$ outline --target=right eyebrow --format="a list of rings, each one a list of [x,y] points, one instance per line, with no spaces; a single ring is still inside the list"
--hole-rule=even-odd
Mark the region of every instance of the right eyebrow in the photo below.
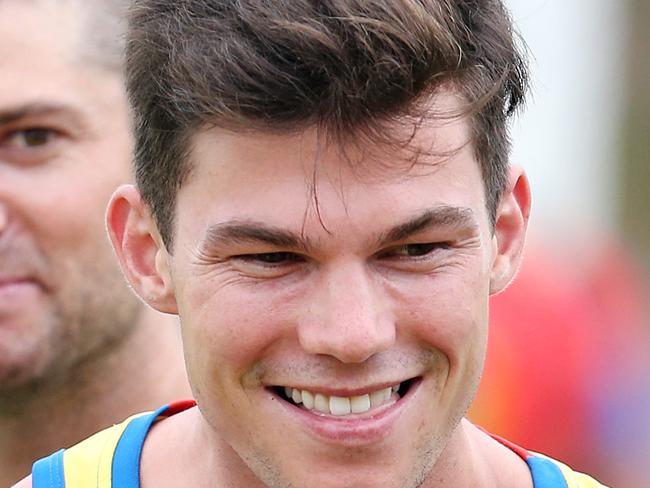
[[[59,104],[45,103],[26,103],[28,104],[19,105],[15,107],[0,109],[0,123],[2,125],[14,122],[27,117],[34,116],[48,115],[62,113],[70,114],[73,111],[68,106]]]
[[[287,230],[277,228],[261,222],[246,220],[233,220],[210,226],[206,232],[201,244],[203,249],[236,243],[240,244],[251,243],[258,243],[267,244],[275,247],[284,248],[298,249],[306,251],[311,248],[309,242],[299,235]]]

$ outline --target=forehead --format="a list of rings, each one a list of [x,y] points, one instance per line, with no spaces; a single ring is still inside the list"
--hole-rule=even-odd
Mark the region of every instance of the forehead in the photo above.
[[[464,118],[426,123],[418,129],[407,148],[384,145],[363,139],[345,148],[322,139],[315,128],[293,134],[234,133],[212,128],[197,134],[191,144],[191,175],[177,195],[177,230],[199,238],[206,228],[231,220],[247,220],[261,222],[309,235],[337,235],[368,230],[376,224],[386,227],[413,216],[424,210],[437,207],[458,207],[482,215],[484,211],[484,195],[480,169],[468,140],[468,126]],[[396,130],[402,130],[406,126],[396,126]]]
[[[38,93],[47,93],[48,89],[59,89],[64,82],[69,82],[73,76],[96,68],[89,63],[84,62],[84,51],[89,41],[86,28],[88,13],[88,9],[75,0],[0,0],[0,69],[2,73],[2,94],[9,92],[13,98],[24,93],[29,94],[33,85],[38,86]]]
[[[472,148],[468,117],[462,115],[463,98],[451,91],[442,91],[424,103],[419,113],[427,113],[431,116],[406,116],[390,121],[377,122],[377,130],[372,128],[349,131],[341,136],[331,135],[327,130],[314,126],[291,131],[255,130],[226,130],[215,127],[208,127],[195,133],[190,140],[190,167],[201,173],[216,171],[223,175],[224,166],[238,173],[246,173],[251,177],[269,172],[268,177],[291,171],[291,166],[297,164],[308,175],[316,173],[333,178],[333,174],[352,173],[359,182],[384,182],[429,173],[457,156],[468,157]]]
[[[64,62],[73,62],[76,48],[79,44],[79,38],[81,33],[82,21],[81,9],[75,8],[76,2],[72,1],[37,0],[1,0],[0,5],[0,33],[2,40],[0,47],[2,54],[2,59],[22,60],[27,63],[32,62],[36,59],[45,63]]]
[[[85,14],[81,4],[75,0],[60,1],[56,0],[0,0],[0,109],[2,113],[20,112],[23,108],[42,105],[61,107],[75,111],[79,114],[100,117],[108,116],[116,110],[122,111],[123,93],[120,77],[83,60],[81,48],[84,44]]]

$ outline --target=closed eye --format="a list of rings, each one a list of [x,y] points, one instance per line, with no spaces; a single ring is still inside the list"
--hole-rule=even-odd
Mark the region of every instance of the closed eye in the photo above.
[[[278,266],[290,264],[295,264],[293,263],[304,261],[304,257],[298,254],[291,252],[286,252],[282,251],[280,252],[272,252],[264,253],[246,254],[234,256],[233,258],[239,260],[252,264],[258,264],[264,266]]]
[[[434,242],[430,243],[418,243],[406,244],[390,248],[380,253],[378,257],[385,258],[417,258],[426,257],[434,253],[439,250],[449,249],[450,245],[446,242]]]

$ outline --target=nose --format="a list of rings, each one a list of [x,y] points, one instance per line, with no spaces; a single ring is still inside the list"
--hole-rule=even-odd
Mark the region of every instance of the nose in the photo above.
[[[389,348],[394,344],[396,334],[394,321],[387,300],[381,298],[380,284],[374,282],[362,263],[352,263],[325,270],[317,288],[310,298],[308,310],[301,319],[298,329],[299,340],[302,347],[307,353],[329,355],[345,363],[362,363],[374,355]]]

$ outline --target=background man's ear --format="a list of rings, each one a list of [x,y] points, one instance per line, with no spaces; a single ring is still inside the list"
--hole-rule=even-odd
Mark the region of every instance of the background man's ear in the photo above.
[[[526,175],[521,167],[515,166],[510,168],[508,185],[497,209],[494,234],[493,238],[494,242],[495,255],[492,266],[490,281],[490,293],[495,294],[505,289],[515,275],[521,261],[531,205],[530,186]]]
[[[169,255],[162,241],[148,207],[143,201],[137,189],[132,185],[123,185],[117,189],[112,196],[107,208],[106,221],[109,235],[123,272],[136,293],[149,305],[158,311],[173,314],[178,313],[169,266]]]

